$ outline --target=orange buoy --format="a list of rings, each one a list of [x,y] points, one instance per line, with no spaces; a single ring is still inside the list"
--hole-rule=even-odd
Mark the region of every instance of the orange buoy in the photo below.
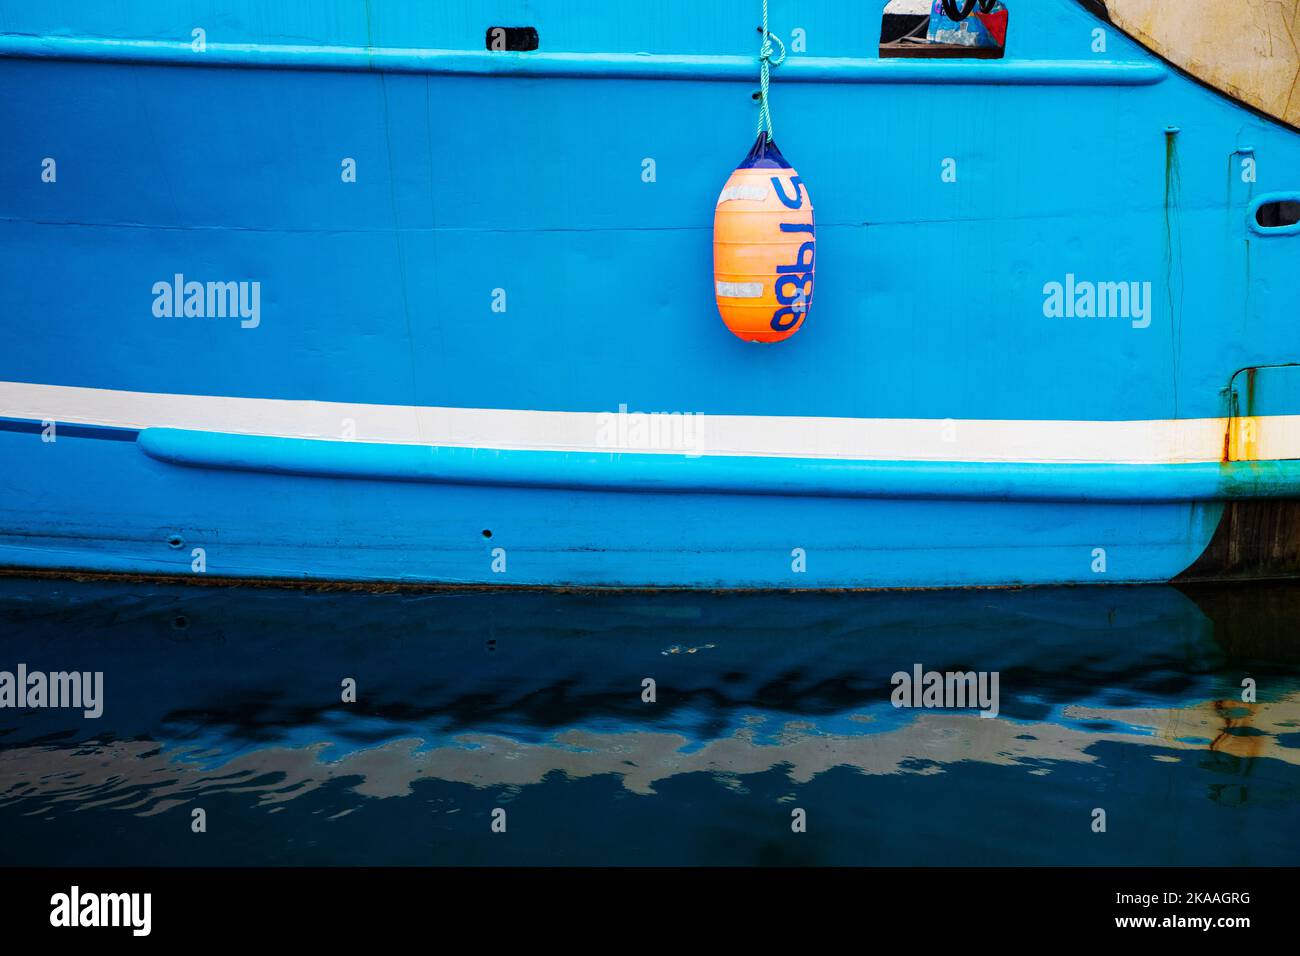
[[[714,225],[714,274],[717,305],[723,321],[734,335],[748,342],[776,342],[789,338],[801,328],[810,310],[814,285],[815,233],[813,206],[805,184],[775,146],[767,131],[762,131],[749,154],[730,176],[716,203]]]

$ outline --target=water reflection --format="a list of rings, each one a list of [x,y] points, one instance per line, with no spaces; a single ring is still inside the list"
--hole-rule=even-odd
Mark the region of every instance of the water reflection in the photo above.
[[[75,711],[0,710],[0,827],[24,834],[0,847],[5,862],[94,862],[111,850],[120,862],[1047,862],[1300,862],[1295,810],[1300,789],[1300,591],[1291,588],[1205,589],[1141,588],[845,594],[710,594],[387,593],[164,587],[0,578],[0,669],[103,670],[105,716],[86,721]],[[991,720],[967,711],[895,709],[889,676],[916,665],[941,670],[999,672],[1000,714]],[[538,828],[505,844],[486,844],[485,813],[511,803]],[[221,813],[222,845],[179,841],[196,806]],[[811,806],[809,839],[792,844],[783,820],[792,806]],[[1087,812],[1105,806],[1115,826],[1105,835],[1090,833]],[[341,702],[341,683],[356,680],[357,703]],[[1242,681],[1257,683],[1257,701],[1242,702]],[[655,681],[656,701],[642,700],[646,678]]]

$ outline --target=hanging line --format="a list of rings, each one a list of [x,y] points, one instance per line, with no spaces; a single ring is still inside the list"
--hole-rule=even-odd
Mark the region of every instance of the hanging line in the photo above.
[[[779,65],[786,59],[786,50],[780,37],[770,33],[768,29],[768,0],[762,0],[762,26],[763,38],[760,50],[760,104],[757,133],[761,134],[766,127],[768,143],[774,138],[769,99],[770,69]],[[780,49],[780,55],[774,59],[773,40]]]

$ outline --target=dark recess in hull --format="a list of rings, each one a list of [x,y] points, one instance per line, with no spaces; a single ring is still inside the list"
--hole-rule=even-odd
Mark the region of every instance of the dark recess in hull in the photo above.
[[[1228,502],[1210,543],[1197,561],[1173,579],[1173,583],[1236,580],[1291,578],[1300,577],[1300,500],[1243,500]]]

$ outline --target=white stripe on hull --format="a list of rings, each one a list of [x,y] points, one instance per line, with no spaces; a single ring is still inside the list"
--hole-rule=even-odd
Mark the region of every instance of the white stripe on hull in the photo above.
[[[604,413],[409,406],[153,393],[0,381],[0,417],[41,420],[136,429],[163,427],[271,436],[519,450],[628,452],[708,456],[749,456],[894,461],[1174,463],[1223,460],[1227,418],[1108,421],[897,419],[774,416],[690,415],[676,422],[659,419],[660,439],[652,442],[648,417],[636,424],[637,411]],[[1300,416],[1269,416],[1249,420],[1255,425],[1250,457],[1260,459],[1300,458]]]

